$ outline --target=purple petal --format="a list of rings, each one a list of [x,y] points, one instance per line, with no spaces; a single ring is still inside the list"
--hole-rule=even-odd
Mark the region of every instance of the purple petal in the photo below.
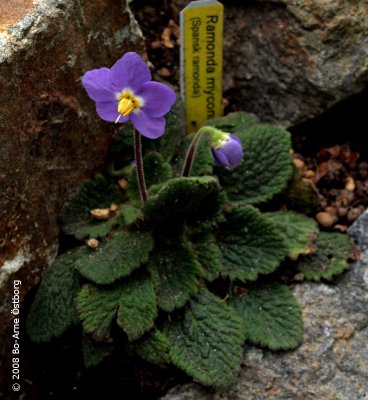
[[[234,166],[240,163],[241,163],[243,156],[243,151],[240,139],[234,135],[230,135],[230,138],[226,144],[225,142],[224,148],[224,152],[225,150],[228,159],[231,166]]]
[[[97,102],[96,105],[96,110],[99,116],[104,120],[110,122],[115,122],[119,115],[120,115],[117,110],[117,107],[118,103],[115,99],[115,102]],[[120,120],[119,118],[119,123],[121,123],[125,122],[130,118],[127,116],[125,117],[121,116]]]
[[[223,149],[213,149],[212,147],[212,152],[215,160],[217,164],[226,167],[230,167],[230,164],[227,158],[225,153],[221,150]]]
[[[165,121],[164,117],[155,117],[148,114],[142,109],[133,112],[130,116],[131,121],[136,129],[144,136],[151,139],[155,139],[163,135],[165,128],[166,121]]]
[[[110,102],[115,100],[115,94],[111,88],[110,81],[110,70],[107,68],[101,68],[86,72],[82,79],[82,83],[91,99],[97,102]]]
[[[151,80],[151,74],[148,67],[139,55],[133,52],[128,52],[121,58],[115,63],[111,69],[111,82],[113,89],[117,92],[119,92],[126,88],[131,88],[132,90],[136,90],[144,83]]]
[[[165,115],[170,109],[174,103],[176,99],[176,95],[174,91],[169,87],[161,83],[157,82],[146,82],[141,86],[137,92],[137,95],[143,98],[144,102],[144,111],[148,114],[154,117],[159,117]]]
[[[239,137],[236,136],[232,134],[230,134],[230,138],[236,140],[241,146],[242,144],[242,143]]]

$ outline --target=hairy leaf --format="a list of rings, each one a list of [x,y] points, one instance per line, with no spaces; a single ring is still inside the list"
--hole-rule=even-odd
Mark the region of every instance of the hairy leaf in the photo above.
[[[170,346],[170,340],[165,334],[158,330],[154,330],[146,335],[135,343],[135,349],[138,354],[144,359],[152,363],[157,365],[162,366],[169,364],[170,360],[169,356]]]
[[[208,281],[212,281],[218,277],[222,268],[222,256],[221,251],[216,242],[216,240],[213,234],[209,232],[204,232],[191,237],[192,245],[193,250],[194,254],[201,265],[204,273],[204,278],[208,280]]]
[[[269,213],[266,216],[273,222],[284,237],[286,245],[289,249],[289,257],[296,259],[299,255],[303,254],[305,255],[310,253],[312,249],[313,243],[318,234],[318,229],[316,221],[301,214],[291,211],[280,211]]]
[[[161,154],[165,161],[169,162],[172,158],[177,148],[182,135],[184,134],[184,122],[183,113],[184,115],[183,103],[178,99],[166,117],[166,126],[165,133],[159,140],[159,153]]]
[[[116,138],[112,146],[112,152],[111,150],[112,157],[116,159],[121,158],[124,153],[131,153],[134,147],[134,127],[130,121],[123,124],[118,126],[118,133]]]
[[[259,121],[256,115],[244,112],[232,112],[223,117],[214,118],[205,122],[204,126],[212,126],[225,132],[231,133],[236,135],[240,138],[243,139],[251,127],[258,124]]]
[[[292,349],[296,347],[301,343],[303,334],[303,325],[301,309],[298,303],[292,293],[286,285],[276,283],[269,285],[265,284],[247,288],[238,288],[238,290],[243,292],[240,296],[230,298],[230,305],[236,309],[244,324],[246,338],[253,344],[267,347],[272,350],[283,350]]]
[[[27,331],[32,341],[39,342],[45,342],[55,337],[61,336],[69,326],[75,324],[79,321],[75,303],[77,294],[81,286],[80,277],[74,267],[74,264],[80,253],[80,247],[58,257],[44,275],[27,319]]]
[[[340,274],[349,267],[347,259],[352,251],[353,243],[346,234],[321,232],[316,241],[316,246],[317,250],[312,254],[305,257],[299,261],[297,266],[299,271],[302,272],[306,279],[314,281],[319,281],[322,279],[330,280],[335,276]]]
[[[290,133],[282,129],[266,125],[253,125],[247,132],[247,134],[241,137],[243,146],[244,155],[243,162],[230,171],[224,168],[217,168],[216,172],[220,178],[220,182],[227,192],[229,196],[230,200],[245,202],[249,204],[257,204],[269,200],[276,194],[281,192],[286,186],[292,174],[292,164],[289,152],[291,146]]]
[[[165,162],[162,156],[158,153],[154,152],[150,152],[144,156],[144,169],[145,179],[147,187],[164,182],[168,180],[172,177],[172,169],[169,163]],[[130,199],[135,200],[139,200],[140,198],[139,190],[138,186],[136,170],[134,169],[129,181],[128,188],[128,194]]]
[[[236,315],[235,311],[218,298],[206,290],[201,290],[195,298],[190,301],[186,307],[184,318],[179,318],[169,326],[169,336],[172,344],[170,355],[173,364],[177,366],[202,384],[219,388],[230,386],[236,376],[242,354],[242,344],[244,340],[244,332],[240,318]]]
[[[152,256],[148,265],[156,291],[158,299],[158,304],[161,309],[167,312],[171,312],[176,308],[182,307],[192,295],[196,293],[198,289],[198,278],[201,274],[202,270],[200,265],[190,251],[183,247],[178,246],[156,251]]]
[[[108,284],[112,283],[118,279],[128,276],[132,271],[148,260],[148,256],[153,247],[153,241],[149,233],[145,232],[137,232],[119,231],[110,236],[105,243],[101,243],[96,249],[87,249],[83,256],[78,259],[75,266],[84,277],[98,284]]]
[[[154,320],[157,315],[157,306],[156,297],[151,280],[146,277],[134,278],[113,287],[102,288],[89,284],[84,285],[78,296],[78,308],[79,314],[86,332],[92,334],[97,338],[108,338],[110,335],[111,324],[117,315],[117,324],[124,330],[131,341],[140,338],[145,332],[153,327]]]
[[[128,226],[132,225],[139,221],[139,220],[143,220],[143,213],[141,209],[130,204],[126,203],[121,206],[121,213],[124,219],[125,224]]]
[[[212,177],[195,177],[187,178],[181,177],[172,179],[163,185],[157,194],[151,196],[145,204],[143,209],[145,217],[150,220],[158,222],[169,221],[180,222],[186,219],[192,219],[196,218],[202,220],[213,217],[219,210],[221,202],[218,183],[216,179]]]
[[[97,220],[91,216],[90,211],[94,209],[101,209],[108,208],[113,204],[118,204],[122,202],[123,197],[119,190],[113,186],[102,176],[96,176],[93,180],[85,181],[76,189],[62,209],[60,216],[62,230],[69,235],[73,235],[78,239],[82,239],[88,236],[96,238],[97,237],[105,237],[118,222],[118,218],[113,212],[108,220]]]
[[[82,341],[84,364],[87,368],[94,366],[96,366],[102,362],[105,358],[111,354],[113,350],[113,346],[111,343],[101,342],[97,342],[91,339],[88,335],[84,333]]]
[[[219,241],[219,245],[223,255],[223,265],[224,269],[223,274],[233,279],[248,280],[252,281],[257,279],[259,274],[265,274],[273,272],[279,265],[282,260],[288,255],[288,248],[285,244],[282,236],[277,230],[275,225],[268,219],[260,214],[258,210],[251,206],[244,206],[235,208],[225,214],[227,223],[220,226]]]

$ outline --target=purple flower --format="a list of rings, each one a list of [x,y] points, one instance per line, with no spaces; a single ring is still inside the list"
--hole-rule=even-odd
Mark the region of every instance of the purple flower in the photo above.
[[[243,157],[243,151],[241,142],[239,138],[234,135],[222,132],[222,138],[215,141],[215,143],[212,143],[212,152],[216,162],[218,164],[228,168],[232,168],[241,162]]]
[[[151,74],[147,66],[140,56],[133,52],[129,52],[116,62],[111,69],[107,68],[102,68],[89,71],[82,77],[82,82],[90,98],[96,102],[96,111],[101,118],[106,121],[124,123],[130,119],[132,123],[139,133],[146,137],[153,139],[160,137],[164,132],[166,122],[163,116],[168,112],[175,101],[176,97],[175,93],[172,89],[165,85],[160,83],[151,81]]]

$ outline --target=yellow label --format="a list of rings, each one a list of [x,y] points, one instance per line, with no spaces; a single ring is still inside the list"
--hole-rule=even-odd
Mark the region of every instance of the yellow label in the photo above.
[[[215,0],[202,0],[192,2],[180,13],[181,39],[181,91],[186,113],[186,129],[187,133],[193,132],[199,129],[206,120],[221,115],[222,89],[222,64],[223,42],[223,5]]]

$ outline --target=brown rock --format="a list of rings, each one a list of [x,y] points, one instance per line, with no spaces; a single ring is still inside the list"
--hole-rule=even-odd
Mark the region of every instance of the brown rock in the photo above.
[[[2,344],[0,352],[0,369],[10,361],[9,350],[12,324],[11,301],[14,279],[21,280],[20,295],[21,303],[29,289],[38,282],[44,269],[54,259],[57,249],[58,226],[57,217],[61,207],[71,192],[81,180],[87,178],[104,165],[114,125],[101,121],[96,114],[94,102],[88,98],[81,84],[81,76],[89,69],[112,65],[124,52],[131,50],[143,52],[142,37],[130,12],[120,0],[77,1],[73,0],[38,0],[28,1],[9,0],[0,4],[0,193],[0,299],[0,340]],[[6,376],[0,371],[0,380]]]

